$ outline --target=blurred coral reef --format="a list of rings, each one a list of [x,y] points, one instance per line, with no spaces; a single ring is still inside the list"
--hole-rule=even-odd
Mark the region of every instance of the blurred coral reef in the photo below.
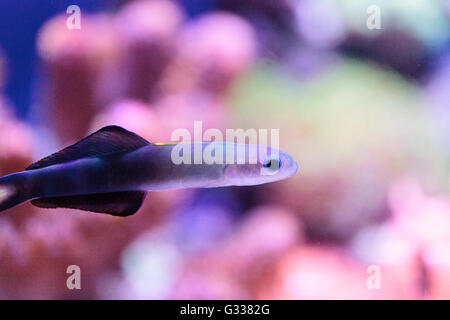
[[[44,22],[37,36],[37,51],[41,72],[36,80],[39,93],[33,103],[33,121],[16,117],[13,104],[3,92],[8,79],[8,58],[0,52],[0,176],[23,170],[45,152],[57,150],[106,125],[120,125],[153,142],[170,142],[172,131],[182,127],[192,132],[194,121],[203,120],[203,128],[280,129],[280,148],[292,154],[301,166],[298,175],[285,181],[254,187],[150,192],[142,209],[134,216],[123,218],[63,209],[41,210],[27,203],[0,214],[0,299],[416,299],[450,299],[450,96],[447,88],[450,84],[449,12],[442,2],[419,1],[411,8],[404,2],[397,6],[382,0],[383,29],[370,31],[365,25],[367,1],[215,1],[217,9],[191,17],[178,2],[166,0],[126,1],[109,12],[82,13],[82,29],[67,29],[65,12]],[[79,265],[82,273],[82,290],[66,289],[67,266]],[[380,267],[381,287],[376,290],[367,286],[369,265]]]

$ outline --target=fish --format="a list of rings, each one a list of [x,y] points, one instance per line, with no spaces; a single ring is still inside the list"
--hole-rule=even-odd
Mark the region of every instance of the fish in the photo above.
[[[24,171],[8,175],[0,178],[0,212],[29,201],[36,207],[51,209],[59,208],[74,209],[124,217],[132,215],[140,209],[148,192],[188,188],[208,188],[257,185],[286,179],[296,174],[299,166],[288,153],[265,146],[224,142],[160,143],[151,143],[138,135],[119,126],[107,126],[74,144],[31,165]],[[187,159],[198,156],[198,152],[202,153],[205,160],[200,163],[180,162],[178,158]],[[242,157],[238,149],[246,151]],[[205,154],[216,158],[208,160]],[[219,158],[219,154],[223,154],[223,162]]]

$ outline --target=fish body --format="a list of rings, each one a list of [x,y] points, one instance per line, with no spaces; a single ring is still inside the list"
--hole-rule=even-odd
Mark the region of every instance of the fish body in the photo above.
[[[25,171],[13,174],[0,179],[0,212],[30,199],[34,205],[46,208],[64,207],[124,216],[132,214],[138,210],[147,192],[185,188],[206,188],[236,185],[255,185],[284,179],[296,173],[298,166],[287,153],[265,147],[262,153],[259,146],[215,142],[182,144],[152,144],[131,132],[117,126],[110,126],[102,129],[76,144],[67,148],[32,165]],[[244,151],[245,163],[236,163],[232,161],[226,161],[226,156],[232,151],[235,159],[239,158],[239,148]],[[205,153],[211,155],[211,150],[223,156],[210,161],[203,161]],[[260,157],[259,161],[250,161],[251,151],[256,152],[253,157]],[[181,155],[186,162],[178,163],[173,159]],[[266,164],[275,160],[276,171]],[[202,161],[197,164],[195,160],[199,154]],[[277,159],[272,158],[276,152]]]

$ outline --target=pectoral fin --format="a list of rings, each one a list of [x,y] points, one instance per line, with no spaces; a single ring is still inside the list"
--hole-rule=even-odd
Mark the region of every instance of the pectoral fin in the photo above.
[[[32,204],[40,208],[60,208],[75,209],[100,213],[104,213],[122,217],[131,215],[137,212],[141,206],[145,198],[147,193],[142,191],[129,191],[127,192],[122,192],[98,194],[82,195],[63,197],[45,198],[41,198],[31,201]]]

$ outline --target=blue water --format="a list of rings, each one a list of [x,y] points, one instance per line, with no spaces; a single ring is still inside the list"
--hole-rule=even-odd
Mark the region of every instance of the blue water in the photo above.
[[[114,10],[121,4],[121,0],[0,0],[0,45],[8,62],[8,71],[4,93],[16,108],[18,116],[24,119],[28,116],[29,108],[33,101],[33,81],[38,69],[38,60],[36,54],[36,36],[39,29],[48,18],[60,13],[64,13],[69,5],[79,5],[82,12],[93,12]],[[211,0],[182,0],[181,2],[189,16],[194,16],[202,12],[213,9],[217,1]]]
[[[83,12],[92,12],[112,9],[116,4],[117,0],[0,0],[0,46],[3,50],[8,62],[7,69],[8,70],[6,82],[5,94],[10,99],[17,110],[17,114],[24,119],[27,115],[32,98],[32,80],[37,71],[36,42],[36,35],[38,30],[47,19],[59,13],[64,12],[68,6],[74,4],[79,5]]]

